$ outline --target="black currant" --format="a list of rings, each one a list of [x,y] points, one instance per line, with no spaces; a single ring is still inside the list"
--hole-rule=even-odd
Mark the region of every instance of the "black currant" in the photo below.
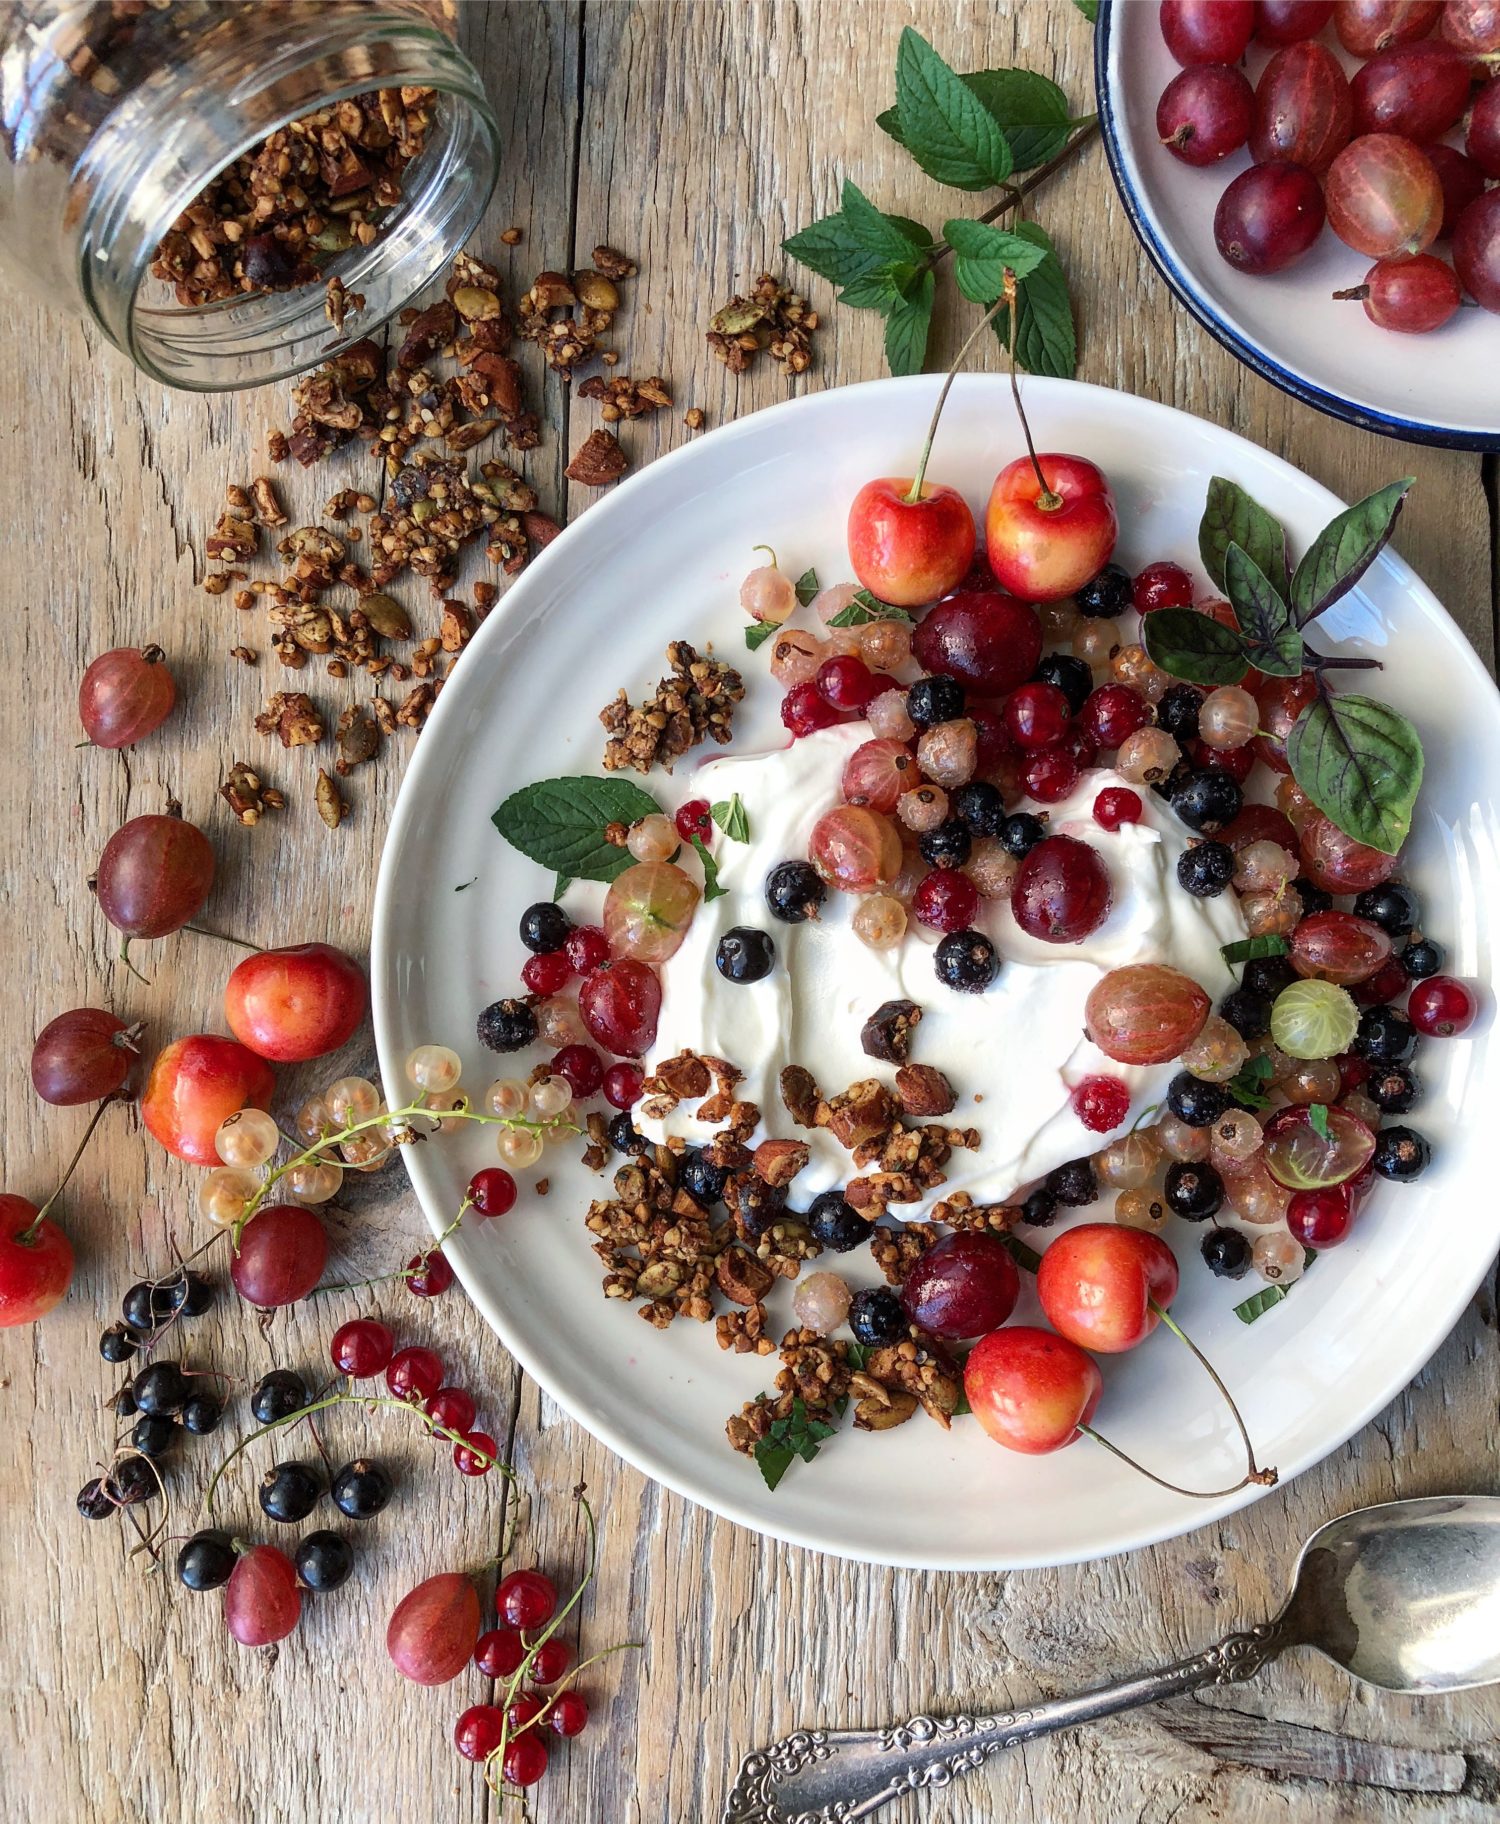
[[[132,1446],[144,1456],[158,1459],[171,1451],[179,1438],[179,1428],[172,1418],[162,1414],[146,1414],[139,1418],[131,1434]]]
[[[1400,953],[1400,959],[1409,977],[1413,980],[1424,980],[1441,972],[1444,964],[1444,953],[1440,945],[1425,937],[1414,937]]]
[[[1409,1064],[1397,1062],[1375,1064],[1364,1091],[1384,1114],[1401,1114],[1409,1111],[1420,1097],[1421,1084]]]
[[[283,1523],[295,1523],[305,1519],[316,1505],[322,1493],[322,1480],[309,1466],[296,1462],[286,1462],[274,1466],[265,1472],[259,1488],[259,1501],[263,1512],[271,1519]]]
[[[1392,1181],[1409,1181],[1419,1176],[1430,1162],[1431,1150],[1428,1141],[1412,1128],[1398,1125],[1382,1129],[1377,1136],[1372,1162],[1375,1171]]]
[[[1376,1064],[1404,1063],[1414,1052],[1418,1036],[1414,1024],[1405,1012],[1387,1003],[1362,1010],[1356,1036],[1352,1050]]]
[[[99,1353],[106,1362],[117,1365],[128,1360],[141,1346],[142,1339],[138,1333],[124,1325],[114,1325],[104,1331],[99,1339]]]
[[[1334,897],[1305,877],[1297,877],[1292,883],[1293,890],[1297,893],[1305,917],[1331,909]]]
[[[1172,809],[1182,822],[1198,834],[1212,835],[1233,821],[1244,804],[1240,786],[1228,773],[1216,768],[1205,768],[1200,771],[1194,771],[1173,787],[1169,800]]]
[[[107,1493],[102,1479],[96,1477],[85,1483],[78,1493],[76,1504],[80,1516],[90,1521],[107,1518],[116,1512],[116,1504]]]
[[[278,1369],[267,1373],[254,1388],[251,1398],[251,1414],[259,1424],[269,1424],[288,1417],[308,1404],[308,1391],[300,1376],[290,1370]]]
[[[154,1330],[161,1321],[172,1314],[174,1305],[167,1287],[154,1286],[147,1282],[137,1282],[128,1289],[122,1300],[121,1313],[126,1324],[138,1331],[147,1332]]]
[[[1098,1185],[1091,1161],[1084,1158],[1064,1163],[1050,1172],[1045,1179],[1045,1188],[1059,1204],[1071,1207],[1081,1207],[1091,1203],[1098,1197]]]
[[[790,860],[774,866],[767,877],[765,891],[768,908],[772,916],[785,923],[796,924],[816,917],[826,898],[827,886],[810,862]]]
[[[859,1214],[836,1189],[815,1197],[804,1218],[814,1237],[828,1250],[840,1253],[847,1252],[869,1239],[874,1229],[874,1223]]]
[[[191,1387],[179,1364],[171,1362],[152,1362],[134,1377],[132,1389],[139,1410],[145,1414],[177,1414],[188,1399]]]
[[[651,1143],[637,1131],[631,1120],[628,1112],[622,1111],[611,1119],[606,1130],[607,1139],[614,1149],[629,1156],[640,1157],[648,1151]]]
[[[711,1163],[700,1149],[693,1148],[683,1153],[677,1161],[677,1185],[706,1208],[722,1200],[727,1173],[724,1169]]]
[[[174,1296],[174,1305],[182,1317],[194,1318],[203,1315],[212,1307],[215,1297],[215,1288],[212,1282],[195,1272],[187,1270],[180,1281],[174,1282],[171,1288]]]
[[[1253,959],[1245,964],[1241,977],[1242,989],[1271,1001],[1284,989],[1299,979],[1294,968],[1284,955]]]
[[[299,1579],[306,1588],[317,1593],[327,1593],[340,1588],[348,1579],[354,1566],[354,1555],[351,1545],[340,1535],[326,1529],[309,1533],[299,1542],[294,1560]]]
[[[370,1518],[384,1509],[392,1498],[394,1488],[390,1475],[379,1463],[366,1459],[358,1459],[346,1465],[335,1475],[330,1490],[334,1504],[348,1517],[354,1519]]]
[[[1219,1014],[1246,1040],[1254,1040],[1267,1035],[1270,1026],[1271,1003],[1266,997],[1242,986],[1232,991],[1224,997],[1219,1006]]]
[[[180,1416],[183,1429],[194,1435],[207,1435],[213,1432],[221,1421],[223,1408],[218,1398],[207,1393],[192,1395],[183,1407]]]
[[[1180,1072],[1169,1082],[1166,1098],[1170,1111],[1188,1126],[1202,1128],[1210,1126],[1222,1116],[1229,1105],[1229,1094],[1223,1085],[1206,1081],[1187,1072]]]
[[[921,833],[918,840],[919,853],[930,866],[936,868],[960,868],[969,860],[972,846],[971,834],[967,825],[957,818],[951,818],[932,829]]]
[[[539,1029],[534,1011],[523,999],[507,998],[492,1003],[481,1012],[477,1021],[477,1035],[481,1043],[493,1051],[504,1053],[518,1051],[535,1041]]]
[[[908,1330],[908,1322],[898,1295],[891,1287],[864,1288],[855,1293],[850,1305],[848,1323],[856,1341],[866,1347],[880,1347],[904,1340]]]
[[[1199,718],[1204,695],[1194,686],[1184,682],[1170,687],[1162,696],[1157,705],[1157,725],[1182,743],[1195,739],[1199,732]]]
[[[714,959],[718,971],[727,981],[739,985],[748,985],[762,980],[771,974],[775,964],[775,945],[769,934],[754,927],[736,926],[726,931],[719,941]]]
[[[1354,915],[1369,919],[1394,937],[1404,936],[1412,931],[1420,916],[1420,906],[1415,894],[1400,882],[1390,881],[1362,891],[1353,900]]]
[[[1216,1276],[1234,1279],[1243,1277],[1252,1261],[1252,1244],[1240,1230],[1216,1227],[1203,1238],[1200,1251],[1205,1262]]]
[[[990,939],[981,932],[970,929],[948,934],[941,939],[935,950],[935,970],[940,983],[961,992],[978,993],[987,988],[999,974],[1000,960]]]
[[[999,832],[999,839],[1005,851],[1018,858],[1022,858],[1045,836],[1045,828],[1040,819],[1031,813],[1020,812],[1007,817]]]
[[[1096,576],[1075,593],[1074,599],[1079,614],[1091,618],[1114,618],[1133,606],[1133,584],[1131,576],[1122,566],[1112,562],[1106,564]]]
[[[522,943],[533,954],[551,953],[560,949],[573,928],[572,920],[555,902],[537,902],[528,907],[521,916],[519,929]]]
[[[108,1403],[117,1416],[122,1419],[130,1417],[137,1413],[138,1408],[131,1385],[128,1381],[118,1391]]]
[[[1039,1228],[1049,1227],[1056,1221],[1059,1205],[1059,1198],[1043,1184],[1034,1189],[1021,1203],[1022,1221],[1029,1226]]]
[[[1189,1221],[1203,1221],[1216,1214],[1223,1204],[1223,1182],[1217,1170],[1206,1162],[1179,1162],[1168,1166],[1164,1182],[1164,1199],[1171,1211]]]
[[[183,1544],[176,1561],[177,1576],[182,1585],[195,1592],[205,1592],[222,1587],[228,1580],[236,1564],[237,1555],[227,1534],[210,1528],[196,1533]]]
[[[152,1499],[160,1492],[160,1482],[148,1459],[138,1454],[123,1458],[115,1464],[107,1479],[108,1489],[118,1503],[132,1505]]]
[[[735,1175],[726,1185],[726,1197],[735,1211],[741,1231],[746,1238],[757,1241],[786,1215],[786,1192],[784,1188],[772,1185],[753,1171]]]
[[[964,688],[952,677],[939,674],[919,679],[908,688],[906,703],[907,713],[917,728],[924,729],[962,717],[965,705]]]
[[[1092,669],[1086,661],[1068,653],[1055,652],[1046,655],[1041,659],[1033,675],[1033,680],[1050,684],[1061,690],[1068,700],[1070,712],[1076,716],[1094,687]]]
[[[997,787],[986,781],[973,781],[956,789],[950,799],[950,807],[955,817],[962,822],[973,838],[997,837],[1006,819],[1003,796]]]
[[[1178,882],[1189,893],[1198,898],[1218,897],[1231,883],[1237,864],[1234,852],[1225,844],[1215,841],[1204,841],[1185,849],[1179,857],[1176,870]]]

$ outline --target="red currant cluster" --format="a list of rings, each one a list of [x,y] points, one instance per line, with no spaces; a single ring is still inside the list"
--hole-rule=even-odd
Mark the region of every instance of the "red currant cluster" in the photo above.
[[[1490,62],[1500,50],[1500,13],[1491,0],[1368,0],[1337,6],[1327,0],[1162,0],[1159,23],[1169,51],[1183,69],[1165,88],[1156,111],[1157,134],[1169,151],[1189,166],[1211,166],[1248,143],[1253,163],[1222,192],[1214,220],[1215,241],[1224,260],[1249,274],[1275,273],[1300,261],[1319,239],[1325,222],[1345,245],[1376,261],[1360,284],[1333,296],[1361,301],[1368,319],[1384,328],[1416,334],[1440,328],[1459,310],[1465,288],[1482,307],[1500,312],[1500,190],[1486,185],[1500,176],[1500,87],[1490,80]],[[1272,52],[1253,88],[1239,64],[1254,43]],[[1331,22],[1341,48],[1363,61],[1351,80],[1335,51],[1319,39]],[[1451,239],[1453,266],[1426,251],[1438,239]],[[1463,148],[1444,142],[1468,114]]]
[[[395,1335],[385,1323],[372,1318],[360,1318],[341,1325],[330,1341],[330,1356],[334,1367],[354,1381],[382,1375],[393,1399],[422,1409],[434,1434],[452,1440],[454,1466],[465,1476],[481,1476],[496,1466],[496,1441],[490,1434],[473,1429],[478,1407],[467,1388],[446,1383],[444,1363],[436,1352],[423,1346],[396,1347]],[[510,1195],[514,1201],[514,1184],[511,1180]]]

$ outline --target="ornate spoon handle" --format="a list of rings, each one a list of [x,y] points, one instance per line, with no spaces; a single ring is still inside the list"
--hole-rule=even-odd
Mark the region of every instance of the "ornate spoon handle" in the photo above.
[[[1097,1689],[1020,1710],[988,1716],[916,1717],[877,1731],[799,1731],[745,1758],[722,1815],[722,1824],[849,1824],[868,1817],[891,1799],[921,1788],[943,1786],[997,1753],[1032,1738],[1083,1724],[1107,1715],[1208,1686],[1240,1682],[1254,1675],[1295,1639],[1284,1618],[1227,1637],[1204,1652],[1161,1669]]]

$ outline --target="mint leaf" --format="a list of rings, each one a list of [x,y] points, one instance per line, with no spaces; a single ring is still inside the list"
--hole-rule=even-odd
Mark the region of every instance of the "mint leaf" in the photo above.
[[[1233,1308],[1235,1314],[1242,1322],[1249,1324],[1287,1297],[1291,1288],[1289,1284],[1274,1283],[1268,1285],[1251,1297]],[[1304,1276],[1316,1259],[1316,1250],[1304,1249]]]
[[[1244,962],[1289,954],[1290,946],[1288,940],[1279,934],[1264,934],[1237,941],[1221,946],[1221,955],[1226,964],[1233,966]]]
[[[927,175],[948,186],[971,191],[985,189],[1005,182],[1014,167],[1010,145],[994,116],[924,38],[911,27],[904,28],[899,42],[896,78],[898,115],[903,143]]]
[[[890,619],[912,622],[912,616],[906,609],[879,600],[863,587],[855,595],[849,604],[830,619],[826,625],[839,628],[860,626],[876,621]]]
[[[1291,582],[1291,601],[1300,628],[1323,613],[1358,581],[1389,539],[1414,478],[1408,477],[1382,488],[1335,517],[1318,536],[1298,564]]]
[[[1303,642],[1287,604],[1259,566],[1237,543],[1231,541],[1225,551],[1225,588],[1244,639],[1244,653],[1252,666],[1272,676],[1297,677],[1303,668]]]
[[[902,262],[889,267],[884,266],[854,280],[839,292],[837,301],[852,308],[874,309],[884,316],[901,300],[904,285],[910,284],[917,274],[917,266],[908,262]]]
[[[885,349],[887,363],[894,376],[921,372],[925,360],[936,291],[935,275],[930,268],[923,271],[909,293],[902,294],[891,308],[886,318]]]
[[[1004,288],[1004,273],[1008,267],[1020,280],[1033,271],[1047,255],[1044,249],[1025,236],[962,217],[945,223],[942,234],[955,255],[955,280],[965,297],[987,306],[997,300]]]
[[[1244,641],[1235,630],[1225,627],[1210,616],[1191,609],[1161,609],[1142,617],[1142,639],[1149,657],[1162,670],[1193,683],[1213,685],[1235,684],[1243,677],[1247,668]]]
[[[1022,1269],[1034,1274],[1039,1270],[1041,1263],[1041,1256],[1024,1243],[1018,1240],[1013,1234],[1007,1233],[1000,1238],[1012,1257]]]
[[[560,901],[573,882],[572,878],[565,873],[559,872],[555,875],[552,896],[554,901]]]
[[[889,274],[917,259],[932,242],[931,234],[920,224],[903,217],[883,215],[850,180],[843,185],[841,210],[817,221],[782,243],[788,255],[832,282],[843,287],[859,287],[875,274],[877,289],[887,283]]]
[[[1098,0],[1072,0],[1077,9],[1091,25],[1097,25]]]
[[[858,243],[869,255],[873,265],[893,261],[909,261],[931,244],[931,237],[927,230],[908,218],[887,215],[881,212],[850,179],[845,179],[841,194],[843,218]]]
[[[1237,544],[1255,563],[1279,593],[1285,596],[1289,584],[1285,534],[1280,524],[1239,485],[1223,477],[1212,477],[1199,530],[1199,554],[1214,584],[1221,589],[1226,588],[1225,559],[1229,544]]]
[[[707,904],[720,897],[727,896],[727,890],[720,886],[717,863],[701,837],[695,834],[691,839],[692,846],[697,853],[703,868],[704,880],[703,902]]]
[[[1326,1105],[1316,1102],[1308,1106],[1309,1124],[1322,1141],[1328,1143],[1331,1138],[1328,1117],[1328,1110]]]
[[[1016,359],[1026,371],[1039,375],[1070,379],[1077,365],[1076,334],[1066,277],[1046,233],[1032,222],[1017,223],[1012,232],[1044,249],[1044,257],[1028,276],[1018,280],[1016,343]],[[1010,349],[1010,312],[1008,308],[998,312],[994,320],[995,333],[1005,348]]]
[[[749,841],[749,820],[740,794],[736,791],[729,800],[712,803],[710,810],[711,818],[730,840],[744,843]]]
[[[1227,1086],[1232,1098],[1250,1108],[1263,1109],[1270,1106],[1269,1083],[1273,1068],[1270,1059],[1262,1054],[1249,1059]]]
[[[1007,68],[964,73],[958,79],[971,90],[999,125],[1011,147],[1013,174],[1035,168],[1060,152],[1076,122],[1072,117],[1065,93],[1054,83],[1035,72]],[[877,116],[876,124],[900,145],[905,145],[899,108],[892,107]]]
[[[1420,739],[1411,723],[1395,709],[1363,696],[1343,694],[1315,699],[1299,716],[1287,741],[1287,755],[1295,781],[1319,809],[1345,834],[1386,854],[1397,854],[1409,831],[1412,812],[1423,776],[1424,760]]]
[[[632,824],[660,809],[654,799],[640,787],[622,778],[564,777],[526,785],[510,795],[491,816],[502,838],[541,866],[572,879],[609,881],[634,862],[628,850],[607,842],[604,832],[610,823]]]
[[[768,1488],[774,1491],[795,1458],[809,1463],[817,1456],[820,1443],[834,1435],[835,1427],[822,1420],[809,1416],[804,1402],[800,1396],[793,1398],[791,1415],[775,1420],[764,1437],[756,1442],[754,1457]]]
[[[747,649],[753,652],[757,650],[779,630],[778,625],[768,622],[754,622],[744,627],[744,638]]]
[[[820,591],[820,585],[815,569],[810,567],[795,581],[794,587],[798,604],[804,606],[808,606]]]

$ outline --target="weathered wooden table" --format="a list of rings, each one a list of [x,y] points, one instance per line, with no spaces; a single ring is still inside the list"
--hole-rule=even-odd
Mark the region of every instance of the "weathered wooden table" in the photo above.
[[[351,819],[332,833],[314,815],[311,768],[251,731],[263,698],[289,681],[268,651],[263,617],[202,593],[200,554],[227,485],[262,471],[266,430],[287,420],[285,388],[218,400],[163,394],[71,322],[5,297],[1,388],[6,517],[0,938],[11,965],[2,1096],[6,1188],[41,1196],[82,1126],[81,1113],[43,1109],[25,1079],[30,1037],[56,1011],[101,1000],[149,1020],[156,1038],[220,1025],[220,988],[233,954],[197,936],[148,947],[149,989],[125,975],[84,883],[109,832],[171,791],[213,834],[221,865],[210,922],[265,942],[364,941],[377,858],[409,735],[350,782]],[[387,1295],[405,1333],[442,1347],[539,1493],[527,1549],[561,1575],[578,1561],[569,1489],[586,1479],[602,1520],[600,1577],[582,1612],[586,1641],[644,1640],[589,1681],[598,1717],[533,1795],[540,1824],[708,1824],[742,1752],[802,1723],[872,1723],[922,1708],[998,1706],[1170,1658],[1272,1609],[1293,1543],[1339,1509],[1400,1494],[1492,1487],[1499,1369],[1492,1293],[1483,1293],[1417,1383],[1346,1449],[1239,1517],[1121,1561],[1008,1576],[929,1576],[857,1567],[762,1541],[665,1493],[619,1463],[536,1393],[456,1292],[430,1307]],[[70,1301],[38,1328],[0,1335],[1,1650],[6,1817],[41,1821],[485,1818],[498,1806],[448,1741],[453,1715],[478,1689],[424,1692],[397,1679],[381,1647],[389,1606],[420,1575],[487,1557],[497,1532],[499,1486],[458,1484],[398,1422],[338,1415],[326,1430],[335,1457],[368,1445],[403,1472],[401,1498],[360,1532],[361,1572],[276,1654],[244,1653],[224,1635],[217,1608],[126,1556],[127,1528],[78,1521],[73,1494],[109,1445],[104,1399],[118,1382],[95,1348],[125,1286],[197,1231],[191,1179],[117,1110],[66,1200],[81,1263]],[[469,0],[464,24],[501,116],[508,152],[480,251],[502,257],[519,290],[541,266],[568,268],[604,239],[640,260],[620,336],[627,372],[667,376],[678,408],[625,429],[637,463],[681,441],[690,404],[715,423],[786,396],[789,383],[767,364],[738,381],[706,353],[707,316],[764,269],[785,270],[779,240],[834,205],[845,174],[881,204],[939,223],[950,204],[877,129],[902,25],[916,23],[959,69],[1022,64],[1054,74],[1082,111],[1091,104],[1090,28],[1066,0],[1012,6],[870,0],[718,4]],[[905,1819],[1410,1820],[1492,1818],[1500,1790],[1494,1693],[1416,1704],[1363,1692],[1309,1656],[1293,1656],[1253,1685],[1170,1705],[1003,1757],[966,1785],[898,1808]],[[1352,498],[1407,468],[1419,478],[1397,541],[1487,658],[1493,655],[1496,463],[1363,436],[1293,403],[1235,363],[1178,309],[1130,236],[1096,147],[1047,191],[1042,214],[1064,253],[1082,310],[1082,378],[1163,400],[1238,428]],[[185,699],[170,727],[124,758],[73,748],[75,681],[99,650],[153,639],[167,648]],[[305,1308],[260,1334],[229,1299],[194,1331],[191,1354],[252,1377],[274,1362],[315,1367],[326,1344],[328,1306]],[[348,1199],[342,1259],[361,1273],[388,1270],[422,1233],[418,1211],[397,1169]],[[598,410],[547,380],[544,443],[527,464],[546,505],[581,512],[589,498],[560,475]],[[827,286],[812,283],[828,321],[809,385],[837,385],[883,372],[876,319],[831,307]],[[261,762],[293,804],[252,830],[237,826],[214,792],[233,759]],[[342,484],[379,486],[376,470],[353,459],[279,477],[296,524]],[[172,1530],[185,1533],[221,1438],[201,1443],[178,1472]],[[311,669],[299,679],[333,712],[358,692]],[[939,321],[934,362],[955,348],[966,306]],[[248,1474],[231,1488],[230,1516],[259,1519]],[[263,651],[253,671],[227,656],[241,640]],[[355,1042],[347,1067],[371,1067],[368,1041]],[[526,238],[507,254],[498,233],[514,223]]]

